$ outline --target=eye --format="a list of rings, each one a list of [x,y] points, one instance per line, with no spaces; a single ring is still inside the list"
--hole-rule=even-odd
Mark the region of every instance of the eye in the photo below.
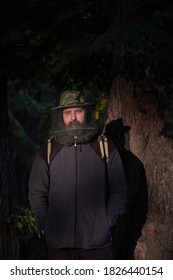
[[[71,111],[70,110],[65,110],[64,113],[64,115],[68,116],[68,114],[69,116]]]
[[[80,112],[81,114],[83,110],[80,108],[76,110],[76,113],[80,114]]]

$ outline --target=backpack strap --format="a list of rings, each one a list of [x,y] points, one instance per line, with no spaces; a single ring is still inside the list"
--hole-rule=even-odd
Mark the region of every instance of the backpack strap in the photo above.
[[[109,187],[109,183],[108,166],[109,154],[108,145],[108,141],[107,137],[103,134],[98,138],[99,146],[100,146],[101,158],[104,162],[105,170],[105,187],[107,191],[105,193],[105,199],[106,205],[108,200]]]
[[[56,140],[52,137],[47,141],[40,147],[38,151],[42,158],[48,166],[49,166],[51,162],[54,158],[60,151],[63,147],[63,145],[56,142]]]
[[[108,141],[107,137],[103,134],[101,136],[100,134],[99,140],[98,138],[100,149],[101,155],[101,159],[105,159],[108,164],[109,157],[108,142]]]
[[[51,157],[50,159],[51,153],[52,139],[50,139],[52,138],[48,139],[47,144],[47,162],[49,166],[51,159]]]

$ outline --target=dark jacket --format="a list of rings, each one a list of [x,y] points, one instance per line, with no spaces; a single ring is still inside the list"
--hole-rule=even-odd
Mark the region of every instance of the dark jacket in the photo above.
[[[46,239],[48,245],[55,248],[84,248],[88,249],[108,246],[111,242],[110,227],[115,226],[117,222],[117,218],[125,211],[127,196],[127,191],[124,173],[121,160],[116,148],[113,144],[109,144],[109,153],[110,157],[108,163],[109,188],[106,184],[105,167],[104,161],[100,159],[100,151],[98,141],[88,144],[79,144],[76,146],[66,146],[59,144],[54,140],[52,144],[52,153],[50,167],[46,161],[46,146],[41,147],[37,153],[31,171],[29,183],[29,198],[31,206],[40,227],[44,230]]]

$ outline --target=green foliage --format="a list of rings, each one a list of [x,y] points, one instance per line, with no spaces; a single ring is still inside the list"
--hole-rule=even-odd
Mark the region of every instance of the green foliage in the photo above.
[[[36,145],[41,143],[49,137],[50,130],[51,124],[51,112],[50,108],[57,104],[58,94],[56,94],[55,88],[49,86],[47,83],[34,81],[32,80],[25,83],[19,80],[14,82],[10,81],[8,89],[9,89],[9,110],[10,122],[12,130],[13,135],[16,142],[16,148],[20,157],[21,149],[21,145],[23,148],[23,150],[30,152],[34,149],[35,151]]]
[[[84,1],[59,1],[55,0],[47,1],[34,0],[28,1],[10,1],[11,5],[9,10],[5,0],[1,1],[6,8],[2,18],[7,24],[6,30],[2,27],[2,32],[1,43],[8,51],[7,59],[9,76],[14,79],[18,78],[25,79],[37,78],[45,75],[49,81],[56,85],[60,90],[74,83],[81,82],[85,84],[93,83],[96,87],[107,88],[110,86],[112,74],[113,62],[116,69],[116,73],[132,77],[136,70],[142,69],[142,74],[146,75],[142,68],[151,68],[151,62],[154,66],[152,69],[153,75],[157,76],[158,69],[162,68],[162,63],[172,61],[171,66],[173,63],[172,53],[173,48],[172,23],[173,6],[171,2],[167,0],[163,1],[148,0],[114,1],[96,0]],[[129,56],[136,60],[140,60],[141,51],[143,53],[145,66],[138,62],[138,65],[132,63],[129,71],[119,66],[126,65]],[[117,58],[121,58],[121,63],[116,64]],[[150,63],[147,57],[150,56]]]
[[[173,5],[171,1],[153,0],[115,0],[80,0],[53,0],[49,1],[43,0],[2,0],[2,14],[1,19],[3,24],[0,25],[1,35],[0,46],[6,50],[6,69],[9,79],[13,80],[20,79],[26,83],[32,80],[29,91],[23,86],[22,91],[27,101],[27,95],[36,101],[33,107],[26,103],[26,108],[33,110],[37,109],[40,126],[36,134],[40,135],[40,139],[47,138],[43,128],[45,124],[50,125],[49,105],[60,92],[76,85],[80,88],[89,86],[97,89],[100,93],[109,92],[113,78],[119,75],[131,80],[136,84],[144,82],[148,85],[168,85],[172,80],[173,58],[173,34],[172,30],[173,20]],[[44,89],[46,83],[57,88],[52,94]],[[45,103],[40,105],[39,96],[45,96]],[[17,132],[23,141],[24,137],[22,130]],[[42,88],[35,82],[44,80]],[[37,93],[33,98],[33,91]],[[21,93],[18,89],[17,95]]]
[[[58,94],[63,90],[70,88],[75,84],[81,87],[91,86],[99,90],[100,94],[104,91],[109,92],[113,78],[119,75],[131,80],[136,84],[144,82],[148,85],[168,85],[172,80],[173,58],[173,35],[172,31],[173,19],[173,5],[171,1],[167,0],[140,0],[118,0],[114,1],[110,0],[72,0],[53,0],[49,1],[43,0],[2,0],[2,15],[1,19],[3,23],[0,25],[1,37],[0,46],[6,50],[6,71],[10,79],[14,80],[19,79],[23,81],[38,81],[43,80],[56,87]],[[48,114],[43,114],[42,122],[49,120]]]
[[[105,114],[105,109],[107,109],[108,101],[108,94],[106,92],[102,92],[100,96],[100,99],[98,103],[97,104],[95,111],[95,116],[96,120],[98,120],[102,117],[101,116]]]
[[[26,241],[27,240],[28,240],[34,235],[38,236],[40,238],[42,237],[43,233],[38,227],[35,219],[30,209],[25,209],[21,208],[19,212],[21,213],[17,214],[14,214],[7,217],[6,216],[6,221],[14,234],[14,232],[18,234],[19,234],[22,239]]]

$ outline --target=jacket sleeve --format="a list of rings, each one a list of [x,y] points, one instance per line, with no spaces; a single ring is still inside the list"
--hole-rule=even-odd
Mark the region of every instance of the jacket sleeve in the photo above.
[[[36,218],[38,224],[40,228],[42,228],[46,218],[48,210],[48,201],[49,181],[49,176],[48,167],[40,155],[38,151],[33,162],[29,180],[29,193],[28,197],[30,202],[32,212],[33,212]]]
[[[118,217],[123,214],[126,208],[127,200],[127,186],[125,177],[124,170],[120,156],[116,148],[111,154],[110,157],[108,164],[108,172],[109,184],[107,208],[107,213],[109,222],[111,227],[114,227],[117,223]]]

